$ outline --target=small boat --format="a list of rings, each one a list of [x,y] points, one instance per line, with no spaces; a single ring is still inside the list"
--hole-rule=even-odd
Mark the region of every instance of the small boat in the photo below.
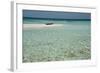
[[[46,23],[46,25],[53,25],[55,23]]]

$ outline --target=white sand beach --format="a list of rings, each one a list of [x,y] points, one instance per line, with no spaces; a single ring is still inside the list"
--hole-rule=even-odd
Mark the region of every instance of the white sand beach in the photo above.
[[[30,29],[35,28],[33,29],[45,28],[58,27],[64,26],[61,24],[55,24],[51,25],[41,24],[24,24],[23,27],[25,29]]]

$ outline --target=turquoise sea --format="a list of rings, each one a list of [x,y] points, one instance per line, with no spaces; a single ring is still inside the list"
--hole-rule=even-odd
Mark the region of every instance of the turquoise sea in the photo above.
[[[26,24],[32,25],[37,24],[37,25],[40,24],[44,24],[50,22],[54,23],[53,25],[57,24],[57,25],[61,24],[64,26],[58,27],[50,28],[30,29],[23,29],[23,36],[22,34],[23,41],[22,39],[23,45],[23,54],[22,52],[23,57],[22,59],[24,63],[31,62],[40,62],[55,61],[59,61],[76,60],[84,60],[91,59],[91,21],[89,20],[62,20],[58,19],[60,20],[46,19],[33,19],[25,18],[27,19],[23,19],[23,27]]]

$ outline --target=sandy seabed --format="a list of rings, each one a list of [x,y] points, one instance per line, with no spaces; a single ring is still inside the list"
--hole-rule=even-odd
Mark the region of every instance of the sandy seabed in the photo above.
[[[42,62],[53,61],[57,61],[74,60],[86,60],[91,59],[91,46],[90,41],[91,43],[90,25],[86,25],[86,23],[82,24],[78,24],[74,22],[70,22],[70,24],[55,24],[51,25],[41,24],[23,24],[23,29],[26,29],[24,30],[23,31],[23,41],[22,39],[23,43],[23,61],[24,63],[37,62]]]

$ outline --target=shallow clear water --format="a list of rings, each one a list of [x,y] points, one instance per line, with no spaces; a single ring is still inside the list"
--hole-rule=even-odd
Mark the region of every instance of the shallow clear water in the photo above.
[[[90,37],[91,33],[90,34],[91,30],[91,22],[89,21],[84,21],[86,20],[80,21],[75,21],[71,20],[73,21],[63,20],[49,20],[33,19],[24,19],[23,22],[23,27],[26,24],[43,24],[49,22],[53,22],[55,24],[60,24],[64,25],[60,27],[49,28],[31,29],[23,29],[23,37],[22,35],[23,39],[23,62],[38,62],[51,61],[55,61],[78,60],[91,59],[91,35]]]

